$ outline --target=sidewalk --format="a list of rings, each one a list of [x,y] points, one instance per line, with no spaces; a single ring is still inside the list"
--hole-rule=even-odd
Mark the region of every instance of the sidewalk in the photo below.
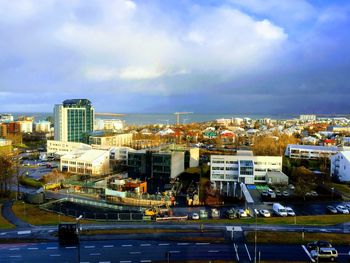
[[[28,228],[33,226],[29,224],[28,223],[23,221],[17,217],[16,216],[13,212],[12,209],[12,201],[6,200],[3,204],[1,211],[3,217],[12,224],[16,226],[18,228]]]

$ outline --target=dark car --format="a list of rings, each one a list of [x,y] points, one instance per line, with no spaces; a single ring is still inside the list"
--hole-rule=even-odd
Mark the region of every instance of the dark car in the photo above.
[[[232,219],[236,218],[236,213],[234,209],[230,209],[226,211],[225,214],[228,219]]]
[[[262,191],[261,194],[262,197],[267,197],[269,195],[267,191]]]
[[[318,248],[328,248],[332,247],[332,244],[330,242],[326,241],[318,240],[320,241],[315,241],[307,244],[307,248],[311,251],[312,250],[316,250]]]
[[[337,214],[338,213],[337,209],[333,206],[329,206],[331,205],[327,206],[327,212],[331,214]]]

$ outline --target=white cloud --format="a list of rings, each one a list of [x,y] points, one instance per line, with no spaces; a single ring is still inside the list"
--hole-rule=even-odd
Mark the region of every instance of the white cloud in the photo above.
[[[271,22],[265,19],[265,20],[258,22],[256,22],[255,27],[257,33],[266,39],[273,40],[279,40],[287,38],[282,29],[272,25]]]

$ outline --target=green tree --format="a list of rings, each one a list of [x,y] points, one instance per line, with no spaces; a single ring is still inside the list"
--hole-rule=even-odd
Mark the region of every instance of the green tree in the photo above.
[[[315,188],[316,182],[316,175],[311,171],[303,166],[302,166],[294,169],[293,168],[292,174],[292,178],[295,184],[295,193],[301,196],[305,199],[306,193],[309,192]]]
[[[13,181],[13,177],[15,173],[14,164],[10,156],[4,154],[0,156],[0,196],[3,197],[8,197],[10,193],[10,188]]]

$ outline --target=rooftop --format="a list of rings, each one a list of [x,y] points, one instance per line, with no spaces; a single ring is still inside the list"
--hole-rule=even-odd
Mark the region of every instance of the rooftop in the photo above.
[[[338,151],[338,147],[334,146],[325,146],[309,145],[303,145],[289,144],[288,146],[289,148],[306,149],[326,151]]]
[[[108,151],[100,150],[91,149],[93,150],[80,150],[70,153],[67,154],[61,157],[61,159],[73,159],[77,161],[88,162],[92,162],[97,159],[103,156],[107,153],[109,154],[110,153]]]

